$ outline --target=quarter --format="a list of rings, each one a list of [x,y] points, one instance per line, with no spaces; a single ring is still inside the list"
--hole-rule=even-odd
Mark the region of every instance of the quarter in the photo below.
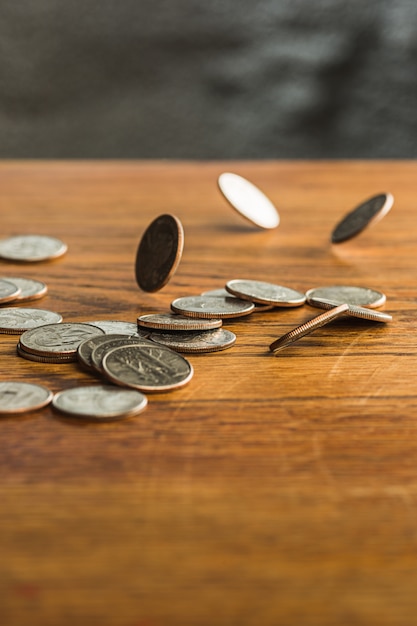
[[[335,227],[331,235],[331,241],[335,244],[341,243],[358,235],[367,227],[376,223],[384,217],[389,212],[393,205],[394,199],[390,193],[383,193],[371,197],[362,203],[357,207],[346,215]]]
[[[218,179],[218,185],[220,190],[225,198],[236,211],[253,224],[264,229],[272,229],[277,227],[280,221],[279,214],[276,208],[269,198],[257,187],[252,183],[243,177],[234,173],[226,172],[220,175]]]
[[[261,304],[271,305],[278,307],[294,307],[303,305],[306,300],[305,294],[290,288],[263,281],[242,279],[235,279],[227,282],[226,286],[226,290],[233,295],[239,298]]]
[[[48,405],[52,401],[53,394],[50,390],[43,386],[36,384],[17,381],[0,381],[0,415],[4,415],[34,411]]]
[[[91,385],[71,388],[60,392],[54,395],[52,403],[53,407],[59,411],[68,415],[75,417],[100,421],[116,420],[133,416],[138,414],[144,410],[147,405],[147,397],[138,391],[129,389],[122,389],[108,385]]]

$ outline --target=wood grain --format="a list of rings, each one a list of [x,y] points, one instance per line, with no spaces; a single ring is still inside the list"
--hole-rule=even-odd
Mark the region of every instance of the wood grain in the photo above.
[[[416,244],[417,164],[412,162],[349,162],[162,163],[158,162],[6,162],[0,165],[2,237],[26,233],[51,234],[68,243],[68,255],[54,262],[31,265],[1,262],[1,274],[35,277],[48,283],[49,293],[36,305],[61,312],[66,322],[117,319],[134,322],[140,313],[165,312],[174,298],[220,287],[231,278],[251,278],[279,283],[303,291],[318,285],[355,284],[379,289],[387,295],[385,310],[395,318],[387,325],[345,318],[319,330],[273,357],[267,349],[271,341],[321,312],[308,306],[260,313],[226,324],[237,336],[236,346],[224,352],[189,357],[196,371],[191,383],[179,391],[149,396],[149,406],[139,417],[107,424],[90,424],[61,417],[49,407],[32,414],[1,419],[0,492],[0,622],[6,626],[83,624],[105,626],[230,626],[345,625],[411,626],[417,612],[417,439]],[[176,214],[184,224],[185,242],[183,260],[167,287],[154,295],[139,291],[134,278],[134,258],[141,235],[151,220],[165,212]],[[253,228],[229,207],[217,189],[216,178],[225,169],[247,177],[267,193],[281,212],[280,228],[265,232]],[[75,364],[43,365],[16,357],[16,335],[0,337],[0,377],[41,382],[55,391],[94,380]],[[367,197],[387,190],[396,197],[391,214],[357,238],[338,247],[329,245],[330,232],[338,219]]]

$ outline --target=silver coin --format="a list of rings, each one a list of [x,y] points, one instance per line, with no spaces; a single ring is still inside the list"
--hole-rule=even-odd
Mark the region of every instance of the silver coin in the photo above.
[[[17,347],[17,355],[33,362],[53,364],[59,364],[68,363],[76,361],[75,355],[65,355],[57,354],[52,356],[50,355],[44,355],[34,354],[27,351],[21,346],[20,342],[18,342]]]
[[[20,413],[37,410],[46,406],[52,401],[53,393],[48,389],[40,385],[17,381],[0,381],[0,414]]]
[[[219,289],[209,290],[201,293],[202,296],[224,297],[230,297],[231,294],[224,288],[217,288]]]
[[[235,279],[227,282],[226,286],[226,290],[233,295],[242,299],[251,301],[257,303],[283,307],[296,307],[304,304],[306,300],[306,296],[302,293],[290,288],[262,281],[241,279]]]
[[[146,338],[136,336],[134,337],[116,337],[108,335],[103,341],[97,343],[97,344],[92,351],[90,357],[91,365],[97,372],[102,373],[102,362],[106,353],[116,347],[132,345],[152,345],[152,343]]]
[[[383,322],[387,322],[392,321],[392,317],[390,314],[373,309],[358,306],[352,304],[348,304],[348,308],[346,312],[347,315],[372,321]],[[311,305],[326,309],[331,309],[339,305],[338,303],[323,298],[319,299],[314,298],[309,303]]]
[[[49,236],[37,235],[20,235],[0,240],[0,257],[9,260],[27,262],[35,262],[57,258],[66,253],[67,249],[67,245],[60,240]]]
[[[120,385],[135,388],[142,391],[155,392],[170,391],[183,386],[190,381],[193,375],[192,365],[181,355],[167,347],[153,343],[152,345],[133,345],[114,348],[105,355],[102,364],[105,375],[113,382]]]
[[[373,289],[359,286],[351,286],[338,285],[334,286],[328,286],[311,289],[306,292],[307,302],[313,306],[320,306],[313,302],[318,302],[323,299],[331,301],[337,304],[342,304],[344,303],[371,308],[376,308],[383,305],[386,301],[386,297],[383,293]]]
[[[102,320],[98,321],[88,321],[87,323],[92,325],[97,326],[103,330],[107,334],[117,334],[130,336],[137,333],[137,326],[135,323],[123,321],[115,320]]]
[[[236,335],[232,332],[222,328],[198,332],[200,331],[188,332],[174,332],[168,333],[156,332],[150,333],[149,338],[153,341],[165,345],[178,352],[191,353],[202,353],[219,351],[224,350],[234,345],[236,341]]]
[[[29,329],[34,329],[44,325],[55,324],[59,324],[63,319],[61,315],[55,312],[39,309],[27,308],[9,307],[0,309],[0,333],[7,334],[19,334]]]
[[[218,179],[218,186],[223,195],[233,208],[241,214],[245,218],[252,223],[261,228],[270,229],[276,228],[279,224],[280,219],[277,209],[270,200],[260,189],[243,177],[233,173],[225,172],[220,175]]]
[[[80,418],[87,418],[100,421],[121,419],[136,415],[143,411],[147,405],[147,398],[141,392],[131,389],[122,389],[108,385],[92,385],[72,388],[56,393],[53,398],[52,404],[54,408],[63,413]]]
[[[390,193],[376,195],[368,199],[346,215],[336,226],[333,231],[331,236],[331,240],[333,244],[341,243],[354,237],[361,233],[367,227],[376,223],[381,219],[389,212],[393,205],[394,199]]]
[[[36,300],[46,295],[48,289],[46,284],[40,281],[29,278],[17,277],[2,277],[2,279],[10,281],[18,287],[20,291],[16,299],[18,303],[29,301]]]
[[[208,330],[221,327],[222,325],[222,320],[210,318],[205,319],[188,317],[177,314],[148,314],[137,317],[138,325],[144,328],[171,330],[176,331],[189,331]]]
[[[174,312],[185,316],[205,318],[231,318],[240,317],[252,313],[255,308],[253,303],[232,297],[196,296],[178,298],[171,303],[171,308]]]
[[[96,335],[103,335],[104,331],[95,326],[83,323],[63,323],[61,324],[50,324],[24,332],[20,338],[21,347],[27,352],[41,356],[72,355],[76,358],[76,354],[79,344],[83,341]]]
[[[77,358],[80,363],[89,369],[94,369],[91,357],[93,350],[101,343],[114,340],[115,339],[125,339],[129,336],[122,334],[105,334],[103,335],[96,335],[80,343],[77,349]]]
[[[16,300],[19,295],[21,290],[17,285],[12,282],[10,282],[5,278],[0,278],[0,304],[11,301]]]

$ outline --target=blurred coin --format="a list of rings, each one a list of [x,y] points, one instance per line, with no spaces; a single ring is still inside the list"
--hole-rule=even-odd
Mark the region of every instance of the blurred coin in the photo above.
[[[205,318],[231,318],[240,317],[252,313],[255,308],[254,304],[234,297],[196,296],[178,298],[171,303],[171,308],[174,312],[185,316]]]
[[[368,199],[346,215],[336,226],[333,231],[331,236],[331,240],[333,244],[341,243],[358,235],[367,227],[376,223],[386,215],[390,210],[393,204],[394,198],[390,193],[376,195]]]
[[[137,333],[137,326],[135,323],[123,321],[115,320],[102,320],[98,321],[88,321],[87,323],[92,325],[97,326],[103,330],[107,334],[117,334],[130,336]]]
[[[18,341],[17,348],[17,354],[21,357],[34,362],[42,363],[55,364],[59,364],[73,362],[76,360],[73,354],[67,355],[57,354],[53,356],[49,355],[44,355],[34,354],[25,350]]]
[[[217,288],[219,289],[209,290],[201,293],[202,296],[226,297],[230,297],[231,294],[224,288]]]
[[[138,317],[137,320],[139,326],[144,328],[169,330],[178,331],[190,331],[208,330],[221,327],[222,325],[222,320],[210,318],[205,319],[188,317],[177,314],[149,314]]]
[[[154,343],[150,345],[133,345],[114,348],[105,355],[102,364],[105,375],[113,382],[120,385],[130,387],[149,392],[160,392],[173,390],[183,386],[190,381],[193,375],[192,365],[181,355],[167,347]]]
[[[58,324],[63,320],[62,316],[55,312],[40,309],[26,308],[11,307],[0,309],[0,333],[7,334],[19,334],[29,329],[33,329],[45,325],[53,323]]]
[[[283,307],[293,307],[303,305],[307,299],[304,294],[290,288],[262,281],[241,279],[235,279],[227,282],[226,287],[227,291],[237,297],[257,303]]]
[[[67,245],[58,239],[52,237],[39,235],[20,235],[0,240],[0,257],[9,260],[27,262],[35,262],[57,258],[63,255],[67,250]]]
[[[387,322],[392,321],[392,315],[373,309],[361,307],[355,305],[349,304],[346,313],[347,315],[372,321],[383,322]],[[326,309],[330,309],[337,306],[339,303],[322,298],[320,299],[313,298],[309,303],[313,306]]]
[[[288,346],[308,334],[312,332],[318,328],[328,324],[333,320],[345,314],[349,308],[347,304],[342,304],[330,310],[295,328],[274,341],[268,348],[273,352],[277,352]]]
[[[220,328],[206,331],[182,332],[173,332],[169,333],[153,332],[148,337],[153,341],[165,345],[178,352],[191,353],[201,353],[221,351],[233,346],[236,341],[236,335],[230,331]]]
[[[280,220],[278,212],[274,205],[264,193],[252,183],[243,177],[233,173],[225,172],[220,175],[218,179],[218,186],[223,195],[233,208],[249,221],[259,227],[266,229],[272,229],[278,226]]]
[[[122,389],[108,385],[91,385],[89,386],[83,386],[67,389],[54,395],[52,403],[53,407],[59,411],[68,415],[81,418],[87,418],[100,421],[120,419],[130,417],[138,414],[144,410],[147,405],[147,397],[138,391],[129,389]]]
[[[17,381],[0,381],[0,415],[28,412],[37,410],[44,407],[51,402],[53,395],[51,391],[45,387],[35,384]]]
[[[102,362],[105,354],[114,348],[117,347],[133,345],[152,345],[151,341],[144,337],[133,336],[131,337],[116,337],[108,335],[103,341],[97,343],[93,349],[90,356],[91,367],[97,372],[102,373]]]
[[[25,332],[21,335],[20,340],[21,348],[26,351],[36,355],[54,357],[58,355],[72,357],[76,361],[76,354],[79,344],[83,341],[96,335],[103,335],[104,331],[95,326],[83,323],[62,323],[60,324],[51,324],[32,329]]]
[[[323,299],[331,301],[337,304],[342,304],[344,303],[371,308],[376,308],[382,306],[386,301],[386,297],[383,293],[373,289],[359,286],[351,286],[338,285],[334,286],[328,286],[311,289],[306,292],[307,303],[313,306],[319,306],[318,302]]]
[[[16,285],[12,282],[10,282],[5,278],[0,278],[0,304],[16,300],[22,290]]]
[[[179,219],[173,215],[165,214],[156,218],[147,228],[142,237],[138,247],[135,266],[136,281],[141,289],[148,292],[156,292],[166,285],[175,272],[181,259],[183,249],[184,237],[183,227]]]
[[[16,303],[18,303],[35,300],[39,299],[45,295],[46,295],[48,289],[46,284],[40,281],[29,278],[17,277],[2,277],[1,281],[2,280],[6,280],[11,282],[19,288],[20,292],[16,299]]]

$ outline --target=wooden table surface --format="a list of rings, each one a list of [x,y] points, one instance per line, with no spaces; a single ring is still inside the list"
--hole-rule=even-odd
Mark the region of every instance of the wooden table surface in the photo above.
[[[48,284],[49,293],[35,305],[60,312],[66,322],[116,319],[134,322],[142,312],[167,312],[173,298],[221,287],[231,278],[250,278],[278,283],[303,291],[315,286],[337,284],[363,285],[383,291],[387,297],[385,310],[394,316],[389,325],[344,319],[316,331],[274,357],[267,349],[272,340],[321,312],[308,306],[260,313],[226,324],[238,337],[230,351],[189,357],[196,371],[193,380],[179,391],[149,395],[149,406],[137,417],[101,425],[61,417],[50,407],[24,416],[0,418],[0,623],[4,626],[96,625],[101,626],[274,626],[379,625],[408,626],[417,623],[417,350],[416,332],[417,162],[264,162],[226,163],[134,162],[5,162],[0,165],[1,237],[34,232],[59,237],[69,245],[68,253],[57,261],[27,265],[1,261],[2,275],[36,277]],[[175,213],[184,224],[185,244],[182,262],[168,285],[156,294],[141,293],[134,279],[136,247],[145,228],[158,214]],[[266,192],[279,209],[282,224],[272,232],[255,229],[228,206],[216,186],[217,175],[226,169],[246,176]],[[0,335],[0,378],[41,382],[53,391],[96,381],[75,364],[49,365],[35,363],[16,356],[17,335]],[[349,242],[333,247],[329,242],[331,230],[343,215],[368,197],[385,190],[395,196],[394,208],[381,222]]]

